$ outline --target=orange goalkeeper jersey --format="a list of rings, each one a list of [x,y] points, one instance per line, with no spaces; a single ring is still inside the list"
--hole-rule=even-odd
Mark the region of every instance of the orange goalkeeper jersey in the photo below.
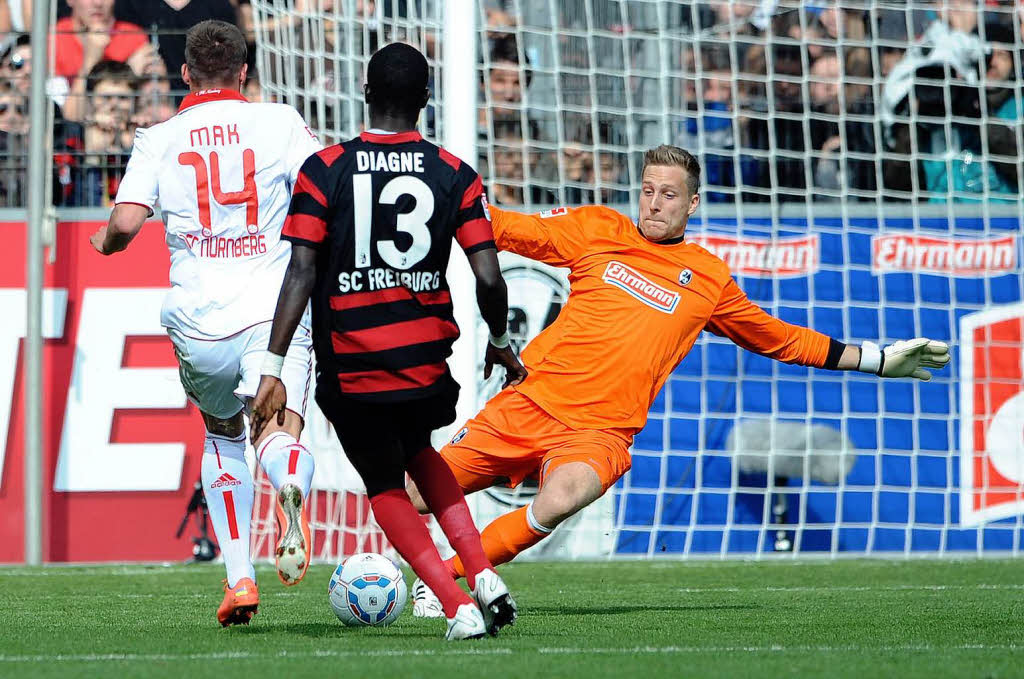
[[[741,347],[784,362],[820,367],[825,363],[831,340],[824,334],[780,321],[751,302],[731,277],[727,264],[700,246],[685,242],[665,246],[646,240],[629,218],[607,207],[589,206],[576,209],[561,208],[536,215],[524,215],[491,207],[495,240],[500,249],[570,270],[571,296],[555,321],[524,348],[522,358],[530,375],[517,389],[558,420],[573,428],[612,430],[630,437],[644,427],[651,404],[662,386],[704,329],[729,338]]]

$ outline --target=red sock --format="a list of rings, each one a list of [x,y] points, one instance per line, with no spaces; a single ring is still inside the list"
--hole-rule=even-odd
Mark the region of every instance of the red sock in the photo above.
[[[475,586],[476,575],[492,566],[484,551],[480,534],[474,524],[461,488],[447,464],[434,448],[425,448],[409,463],[407,470],[431,512],[464,565],[468,583],[471,589]]]
[[[532,527],[527,516],[529,505],[500,516],[485,527],[481,537],[483,547],[486,555],[490,562],[497,565],[511,561],[520,553],[539,542],[550,534],[539,532]],[[467,569],[457,555],[444,563],[450,574],[455,578],[465,576]]]
[[[394,489],[379,494],[370,499],[374,517],[388,539],[404,559],[408,562],[415,572],[440,599],[446,616],[453,617],[460,605],[472,602],[467,594],[455,583],[441,559],[427,529],[404,489]]]

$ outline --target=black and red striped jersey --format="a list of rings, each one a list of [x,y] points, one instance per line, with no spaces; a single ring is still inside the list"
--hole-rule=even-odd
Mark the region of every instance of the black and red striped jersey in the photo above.
[[[296,244],[318,248],[316,283],[311,302],[318,379],[337,378],[342,394],[365,401],[400,401],[426,397],[443,383],[452,344],[459,335],[446,275],[453,237],[467,254],[495,246],[481,179],[472,168],[440,147],[423,140],[417,131],[393,134],[363,134],[347,142],[324,149],[306,160],[296,182],[282,236]]]

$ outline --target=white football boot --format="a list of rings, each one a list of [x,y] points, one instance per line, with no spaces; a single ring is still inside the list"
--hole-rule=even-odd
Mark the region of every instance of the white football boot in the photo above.
[[[311,551],[311,532],[308,515],[308,507],[298,486],[289,483],[282,486],[278,491],[276,507],[278,543],[275,552],[275,560],[279,578],[285,586],[295,585],[303,579],[309,566]]]
[[[478,639],[487,636],[488,630],[480,610],[473,604],[464,604],[459,606],[454,617],[447,619],[448,624],[445,639],[449,641],[468,639]]]
[[[433,592],[421,579],[417,578],[412,586],[413,606],[413,616],[421,618],[439,618],[444,617],[443,607],[439,599]]]
[[[506,585],[493,569],[485,569],[476,575],[476,580],[472,595],[483,616],[489,634],[493,636],[504,626],[514,624],[517,617],[517,606]]]

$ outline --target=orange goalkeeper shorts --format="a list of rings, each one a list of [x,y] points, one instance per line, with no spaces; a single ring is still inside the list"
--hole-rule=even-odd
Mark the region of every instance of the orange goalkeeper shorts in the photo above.
[[[466,424],[440,452],[465,492],[469,493],[503,482],[509,487],[515,487],[527,478],[537,478],[542,486],[545,476],[561,465],[573,462],[583,462],[592,467],[598,475],[605,492],[631,467],[628,441],[622,437],[602,430],[574,430],[554,418],[528,398],[513,389],[505,389],[487,403],[483,410]]]

